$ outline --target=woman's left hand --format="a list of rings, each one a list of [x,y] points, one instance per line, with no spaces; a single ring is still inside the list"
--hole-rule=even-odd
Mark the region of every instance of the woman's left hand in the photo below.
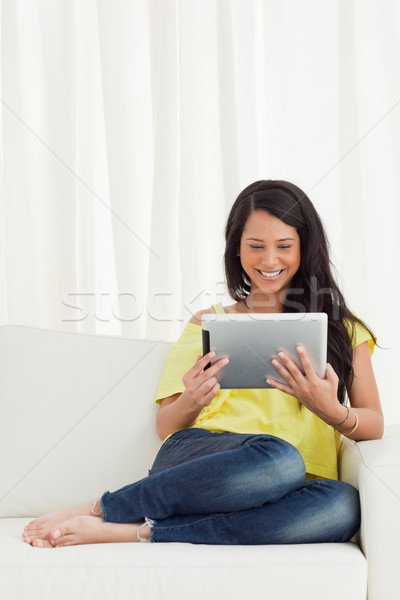
[[[339,379],[332,366],[327,362],[325,378],[323,379],[317,375],[304,348],[297,345],[297,349],[304,372],[304,375],[293,360],[285,352],[278,352],[278,356],[280,360],[274,359],[271,362],[288,384],[281,383],[269,377],[266,380],[271,386],[295,397],[305,406],[319,417],[329,424],[337,423],[342,421],[342,416],[343,408],[338,399],[337,394]]]

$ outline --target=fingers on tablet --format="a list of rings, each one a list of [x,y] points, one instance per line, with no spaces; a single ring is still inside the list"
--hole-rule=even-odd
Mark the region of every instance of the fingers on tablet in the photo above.
[[[217,361],[210,367],[209,372],[210,376],[214,375],[214,374],[225,366],[229,363],[229,358],[227,357],[223,357],[223,358]]]
[[[201,370],[205,368],[211,361],[215,356],[215,350],[214,352],[213,350],[203,356],[197,361],[195,366],[199,367],[200,369]]]

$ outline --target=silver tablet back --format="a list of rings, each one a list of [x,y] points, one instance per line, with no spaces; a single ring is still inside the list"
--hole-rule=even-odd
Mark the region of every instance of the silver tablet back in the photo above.
[[[278,371],[271,363],[272,358],[277,358],[277,352],[283,350],[293,359],[300,369],[303,369],[295,346],[300,343],[305,349],[319,377],[325,377],[327,354],[327,315],[323,313],[227,313],[225,314],[206,314],[202,316],[203,354],[213,349],[217,353],[212,363],[225,356],[229,357],[231,362],[215,375],[222,388],[270,388],[265,380],[269,376],[285,383]]]

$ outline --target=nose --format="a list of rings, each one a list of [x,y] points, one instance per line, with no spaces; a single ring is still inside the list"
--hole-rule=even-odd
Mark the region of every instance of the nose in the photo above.
[[[264,252],[263,251],[262,261],[264,268],[265,266],[265,271],[273,270],[277,266],[279,262],[276,250],[273,248],[266,248]]]

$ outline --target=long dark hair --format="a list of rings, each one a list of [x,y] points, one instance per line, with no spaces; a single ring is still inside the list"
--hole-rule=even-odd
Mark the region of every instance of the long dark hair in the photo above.
[[[283,302],[285,312],[325,312],[328,316],[328,340],[327,359],[339,377],[338,398],[341,403],[345,403],[346,389],[350,388],[354,377],[352,340],[356,322],[364,326],[375,340],[374,333],[350,311],[340,290],[332,274],[328,243],[324,229],[318,214],[310,200],[300,188],[289,182],[277,180],[262,180],[249,185],[239,194],[229,214],[225,231],[226,244],[224,258],[227,286],[231,297],[237,301],[245,301],[250,291],[250,282],[242,267],[238,251],[244,227],[248,218],[253,211],[263,210],[296,229],[300,238],[301,258],[300,266],[291,283],[291,287]]]

